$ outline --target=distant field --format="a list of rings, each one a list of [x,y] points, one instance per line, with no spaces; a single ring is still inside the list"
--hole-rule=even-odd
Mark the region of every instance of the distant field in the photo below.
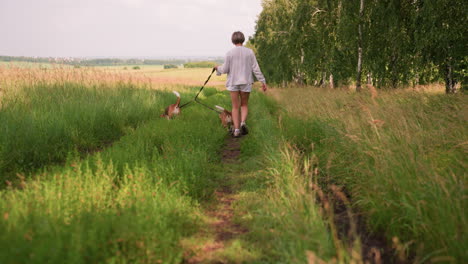
[[[152,66],[144,65],[139,65],[140,69],[136,70],[132,68],[136,65],[130,65],[126,66],[97,67],[97,68],[113,72],[119,74],[131,74],[139,77],[148,78],[156,82],[163,83],[177,83],[191,85],[203,84],[206,79],[211,72],[211,68],[190,68],[186,69],[182,66],[176,69],[164,69],[162,65],[156,65]],[[214,74],[210,82],[210,85],[217,85],[215,86],[223,85],[226,79],[226,75],[220,76],[219,77]],[[123,69],[126,67],[128,69]]]
[[[201,87],[211,72],[211,69],[204,68],[178,69],[165,69],[160,65],[140,65],[138,70],[133,69],[134,65],[122,66],[81,67],[77,68],[68,65],[54,64],[40,64],[17,62],[10,63],[4,62],[0,64],[0,84],[3,83],[4,90],[10,90],[15,87],[19,87],[26,83],[48,82],[53,84],[57,81],[79,82],[89,84],[126,82],[155,89],[174,89],[172,87],[183,85]],[[224,89],[226,76],[217,76],[213,74],[209,85],[222,89]],[[127,67],[126,71],[123,67]]]
[[[164,70],[163,65],[118,65],[116,66],[91,66],[93,67],[105,69],[114,70],[118,71],[121,70],[135,70],[134,67],[138,67],[140,68],[139,71],[145,72],[149,71],[153,71]]]
[[[162,83],[171,84],[202,85],[212,70],[208,68],[193,68],[185,69],[180,64],[178,69],[164,69],[162,65],[130,65],[108,66],[80,66],[78,69],[73,66],[64,64],[40,63],[36,63],[13,61],[15,62],[0,62],[0,68],[4,68],[7,69],[12,67],[19,68],[19,71],[26,72],[27,69],[38,69],[42,68],[53,69],[73,69],[73,73],[82,72],[87,72],[91,71],[111,73],[115,78],[124,79],[135,79],[141,81],[151,82],[157,86]],[[226,79],[226,75],[220,76],[219,77],[214,74],[212,77],[210,84],[219,87],[223,85]],[[134,69],[134,67],[139,67],[139,69]]]

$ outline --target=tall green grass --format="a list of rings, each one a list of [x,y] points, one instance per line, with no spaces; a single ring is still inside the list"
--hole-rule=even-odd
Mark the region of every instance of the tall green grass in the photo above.
[[[250,231],[246,238],[250,245],[262,253],[257,263],[308,263],[308,253],[312,252],[321,259],[331,260],[337,254],[334,246],[332,237],[327,227],[327,221],[315,201],[315,192],[308,186],[311,182],[310,171],[303,165],[308,163],[308,159],[289,147],[282,138],[277,119],[280,110],[278,104],[263,94],[253,93],[250,103],[250,116],[247,122],[251,131],[247,137],[243,140],[241,148],[241,169],[242,173],[235,181],[241,186],[240,199],[236,206],[238,213],[238,221],[242,224],[247,226]]]
[[[48,180],[41,179],[44,175],[38,176],[35,180],[26,182],[22,190],[0,190],[0,211],[2,215],[0,222],[0,262],[5,263],[118,263],[124,262],[145,263],[176,263],[180,261],[182,253],[179,249],[178,240],[183,236],[189,235],[197,230],[197,209],[189,198],[181,196],[177,188],[171,188],[162,183],[160,179],[152,177],[145,166],[128,168],[123,176],[119,175],[110,164],[101,163],[101,168],[95,170],[70,167],[48,175]]]
[[[289,114],[281,120],[285,137],[304,152],[318,157],[321,176],[330,182],[344,186],[349,191],[354,203],[366,216],[370,229],[383,234],[399,248],[416,256],[415,262],[423,262],[433,260],[460,262],[467,258],[467,246],[468,242],[466,216],[466,180],[467,100],[464,94],[453,96],[405,92],[383,92],[374,100],[367,94],[356,94],[343,91],[326,91],[315,89],[295,89],[282,92],[278,97]]]
[[[196,104],[184,108],[181,116],[174,120],[158,118],[164,107],[176,98],[170,93],[122,88],[110,89],[97,89],[70,84],[69,88],[60,91],[61,87],[37,87],[31,91],[42,95],[45,102],[54,102],[54,96],[59,96],[59,107],[40,103],[38,97],[20,97],[16,102],[7,100],[1,111],[18,113],[25,109],[31,118],[44,133],[49,133],[65,122],[61,135],[67,136],[71,126],[83,141],[94,136],[92,147],[102,148],[88,156],[68,154],[68,150],[78,149],[81,141],[72,141],[57,157],[61,163],[53,165],[50,158],[38,164],[39,169],[33,171],[28,179],[20,175],[17,183],[0,190],[0,263],[180,263],[183,258],[183,249],[179,243],[182,238],[194,234],[202,226],[200,202],[210,199],[220,176],[219,153],[225,134],[216,115]],[[40,141],[48,136],[34,137],[36,131],[25,131],[30,127],[17,125],[16,130],[26,141],[28,135],[33,137],[31,148],[36,151],[38,156],[48,154]],[[60,149],[60,135],[49,140],[51,148]],[[210,89],[207,96],[227,99]],[[116,141],[110,146],[100,144],[109,138]],[[50,118],[36,119],[45,112]],[[183,94],[184,99],[193,96],[194,90],[189,94]],[[21,166],[9,168],[23,170]],[[28,153],[25,146],[23,153]]]
[[[87,87],[81,84],[73,83],[65,83],[52,85],[40,84],[32,86],[26,86],[19,90],[2,98],[0,114],[0,175],[15,172],[27,172],[41,167],[48,164],[63,162],[69,152],[85,153],[97,151],[109,145],[127,132],[137,127],[142,123],[157,117],[162,107],[163,102],[168,102],[169,97],[161,92],[141,89],[136,89],[130,85],[104,86]]]
[[[40,84],[23,88],[2,98],[0,116],[0,171],[4,183],[5,176],[18,174],[16,182],[7,184],[0,193],[0,263],[159,263],[181,263],[184,252],[180,241],[199,232],[203,225],[201,204],[209,200],[220,181],[225,181],[225,172],[238,173],[228,180],[241,192],[235,206],[237,214],[236,221],[250,229],[241,244],[251,247],[258,263],[306,263],[314,255],[324,260],[352,261],[329,230],[328,220],[316,203],[314,185],[322,179],[344,186],[351,196],[355,205],[365,214],[372,231],[385,233],[389,240],[398,236],[398,246],[412,252],[419,262],[443,260],[457,262],[466,259],[466,226],[465,207],[467,111],[465,95],[451,96],[404,93],[383,93],[373,100],[369,96],[337,91],[290,89],[279,98],[280,105],[261,93],[252,93],[248,123],[251,133],[241,141],[241,163],[229,165],[221,164],[220,153],[226,134],[215,113],[199,104],[193,103],[183,109],[180,116],[171,121],[159,117],[165,107],[176,99],[171,92],[145,90],[131,85],[103,86],[86,86],[74,83],[55,85]],[[219,104],[230,109],[228,95],[209,88],[199,98],[209,105]],[[190,100],[197,88],[182,94],[183,101]]]

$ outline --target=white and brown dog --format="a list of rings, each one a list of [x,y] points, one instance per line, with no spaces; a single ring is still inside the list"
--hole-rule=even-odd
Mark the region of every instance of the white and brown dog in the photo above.
[[[216,109],[219,110],[219,117],[221,120],[222,124],[224,128],[228,129],[228,131],[232,133],[233,131],[233,126],[232,113],[229,111],[220,106],[216,105]]]
[[[180,95],[178,92],[174,91],[172,92],[177,96],[177,100],[175,104],[172,104],[168,106],[165,110],[165,113],[160,117],[166,117],[164,118],[170,119],[177,115],[179,115],[181,111],[180,108],[180,99],[181,101]]]

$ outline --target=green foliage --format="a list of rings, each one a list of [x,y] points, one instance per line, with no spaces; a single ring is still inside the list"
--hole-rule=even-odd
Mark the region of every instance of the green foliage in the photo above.
[[[142,69],[138,66],[135,66],[131,69],[138,70]]]
[[[171,64],[165,64],[164,67],[164,69],[176,69],[179,67],[177,65]]]
[[[421,53],[421,59],[422,63],[432,63],[439,68],[439,74],[445,78],[447,93],[454,93],[454,84],[461,81],[465,83],[467,78],[463,71],[467,69],[466,52],[466,47],[468,31],[466,25],[468,21],[466,14],[468,11],[468,3],[465,1],[456,1],[441,0],[437,1],[418,1],[418,15],[414,23],[418,25],[415,29],[415,44]]]
[[[197,62],[189,62],[184,64],[184,68],[212,68],[217,65],[217,63],[212,61],[201,61]]]
[[[358,23],[363,24],[363,48],[364,52],[363,73],[373,77],[373,84],[380,87],[413,84],[422,84],[431,81],[444,79],[448,83],[465,82],[466,56],[467,17],[468,5],[466,1],[411,1],[392,0],[388,1],[365,1],[363,18],[359,20],[359,1],[301,0],[275,0],[263,2],[263,10],[258,19],[255,36],[248,42],[257,50],[257,57],[267,79],[273,83],[294,82],[313,84],[322,84],[328,81],[328,76],[333,75],[334,82],[344,84],[356,79]],[[434,75],[433,67],[440,69]]]

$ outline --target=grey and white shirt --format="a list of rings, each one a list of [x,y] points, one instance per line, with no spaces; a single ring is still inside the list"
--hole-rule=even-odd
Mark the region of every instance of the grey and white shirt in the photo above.
[[[250,49],[243,46],[236,46],[227,53],[224,64],[217,68],[217,74],[218,76],[225,73],[228,74],[227,78],[226,87],[231,87],[237,85],[242,85],[251,84],[254,82],[253,75],[254,74],[258,80],[263,83],[267,83],[261,71],[255,56],[254,52]]]

